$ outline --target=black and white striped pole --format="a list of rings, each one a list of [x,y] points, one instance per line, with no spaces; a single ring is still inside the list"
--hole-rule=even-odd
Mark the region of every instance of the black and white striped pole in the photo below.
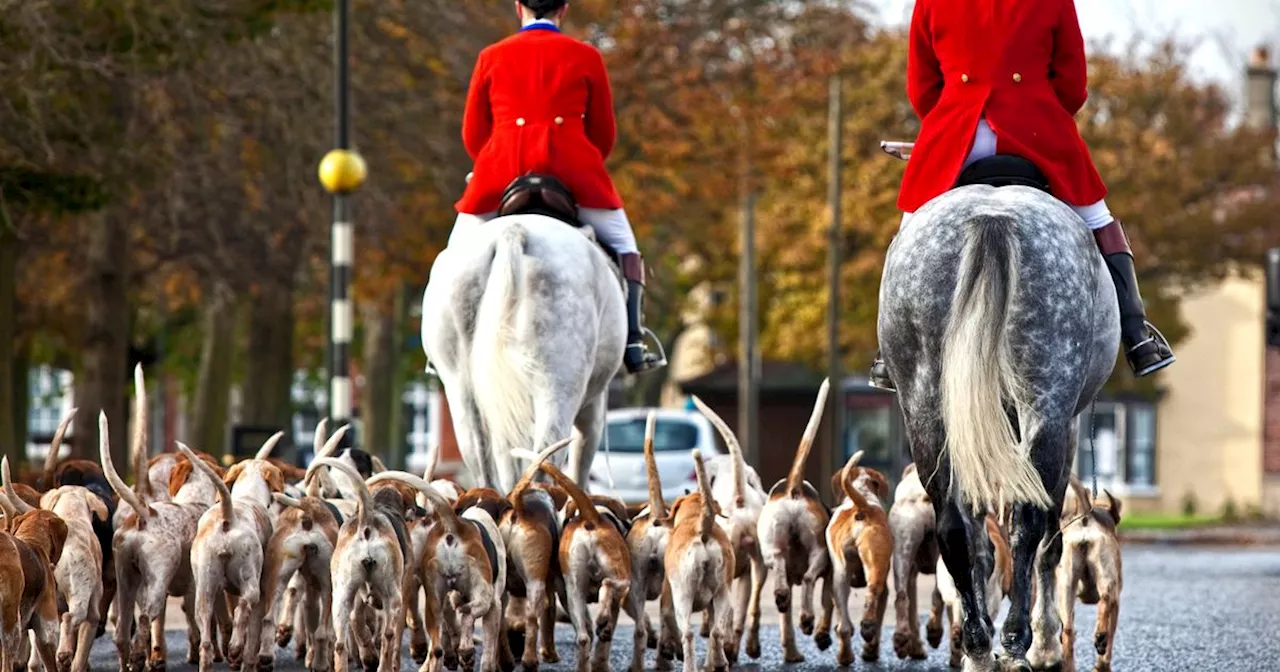
[[[353,315],[350,297],[351,273],[353,258],[353,228],[349,196],[362,185],[367,175],[367,168],[363,159],[350,148],[349,119],[349,60],[348,56],[349,0],[336,0],[334,14],[335,52],[335,148],[326,154],[319,165],[319,178],[324,187],[333,197],[333,216],[331,234],[329,383],[329,403],[328,412],[331,428],[350,422],[352,414],[352,387],[349,364],[353,327]],[[350,445],[351,435],[349,431],[343,440],[344,447]]]

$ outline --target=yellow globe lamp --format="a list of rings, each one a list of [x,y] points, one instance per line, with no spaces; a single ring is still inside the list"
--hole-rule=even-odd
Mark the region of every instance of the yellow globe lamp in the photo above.
[[[352,192],[359,188],[364,182],[367,176],[367,166],[362,157],[354,151],[341,149],[335,149],[330,151],[325,155],[320,163],[318,171],[319,180],[327,191],[332,194],[344,194]]]

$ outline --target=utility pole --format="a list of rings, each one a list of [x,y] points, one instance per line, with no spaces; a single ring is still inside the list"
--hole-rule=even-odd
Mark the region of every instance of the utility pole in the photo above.
[[[349,199],[351,194],[362,185],[367,175],[367,168],[362,158],[350,148],[350,103],[349,42],[350,0],[336,0],[334,10],[335,56],[334,84],[335,148],[326,154],[319,167],[319,178],[325,188],[333,197],[333,214],[331,228],[331,250],[328,372],[329,384],[328,412],[331,430],[350,422],[352,414],[352,388],[349,364],[353,325],[353,314],[350,293],[353,258],[353,227]],[[354,445],[350,430],[343,438],[340,448]]]
[[[842,383],[839,331],[840,317],[839,291],[841,258],[841,231],[842,107],[842,82],[838,73],[829,78],[829,173],[828,196],[831,219],[828,246],[828,282],[829,294],[828,317],[828,375],[835,393],[830,396],[827,425],[831,440],[826,456],[821,462],[823,469],[823,482],[829,481],[830,477],[843,464],[844,452],[843,412],[845,403],[844,387]]]
[[[757,338],[758,319],[757,310],[755,255],[755,194],[751,176],[750,129],[744,113],[740,118],[743,137],[744,157],[742,188],[741,251],[739,270],[739,327],[738,434],[747,463],[759,467],[759,445],[757,432],[759,361]]]

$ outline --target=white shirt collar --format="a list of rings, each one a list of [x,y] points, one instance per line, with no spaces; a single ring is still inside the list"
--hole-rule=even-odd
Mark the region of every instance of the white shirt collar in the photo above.
[[[545,18],[538,19],[524,19],[522,22],[522,27],[526,27],[537,24],[555,26],[557,26],[553,20]]]

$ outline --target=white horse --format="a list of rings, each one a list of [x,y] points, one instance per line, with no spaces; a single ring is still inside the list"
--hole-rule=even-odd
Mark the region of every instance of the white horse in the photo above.
[[[516,449],[537,450],[573,433],[566,473],[584,485],[605,426],[608,385],[621,368],[626,336],[625,292],[620,272],[589,235],[590,228],[580,229],[551,217],[535,214],[514,214],[490,220],[459,237],[436,258],[423,298],[422,346],[445,388],[461,455],[476,484],[509,493],[521,472],[512,451]]]

